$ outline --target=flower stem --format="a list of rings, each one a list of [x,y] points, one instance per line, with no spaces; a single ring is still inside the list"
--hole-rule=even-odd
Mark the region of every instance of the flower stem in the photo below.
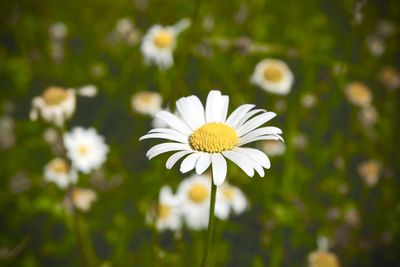
[[[208,232],[204,254],[201,266],[203,267],[207,266],[207,262],[209,253],[209,251],[211,251],[213,235],[214,225],[214,221],[215,217],[214,214],[215,210],[216,192],[216,186],[211,179],[211,193],[210,208],[209,215]]]
[[[93,267],[97,266],[97,258],[89,236],[82,217],[81,219],[75,207],[74,206],[71,213],[73,230],[75,234],[77,240],[77,244],[80,250],[80,252],[84,266]],[[71,193],[69,193],[69,197],[71,198]],[[71,201],[72,204],[72,198]]]

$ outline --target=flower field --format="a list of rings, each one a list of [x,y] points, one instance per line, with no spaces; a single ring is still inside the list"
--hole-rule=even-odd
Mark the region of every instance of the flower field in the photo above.
[[[169,1],[151,0],[79,1],[20,0],[4,2],[0,11],[0,236],[0,266],[26,267],[55,266],[121,267],[130,266],[221,266],[283,267],[396,266],[400,259],[400,149],[396,135],[400,128],[400,2],[359,0],[286,2],[264,0],[242,1]]]

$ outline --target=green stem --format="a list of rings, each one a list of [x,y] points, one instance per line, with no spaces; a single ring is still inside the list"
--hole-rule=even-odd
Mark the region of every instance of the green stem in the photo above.
[[[82,259],[85,264],[85,266],[93,267],[97,266],[97,262],[95,253],[90,240],[87,236],[86,233],[82,220],[80,220],[79,216],[76,210],[74,210],[72,214],[73,225],[79,248],[80,248],[80,253],[82,257]]]
[[[208,230],[208,234],[207,236],[205,250],[201,266],[205,267],[207,263],[209,252],[211,250],[212,244],[214,225],[214,221],[215,217],[214,214],[215,210],[216,190],[216,185],[211,180],[211,195],[210,206],[209,217]]]

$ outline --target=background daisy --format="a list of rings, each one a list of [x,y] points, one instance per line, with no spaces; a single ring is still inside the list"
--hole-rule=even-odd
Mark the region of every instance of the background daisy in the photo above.
[[[173,50],[175,49],[177,40],[177,36],[180,32],[189,27],[190,23],[189,19],[184,19],[172,26],[167,26],[155,25],[150,28],[147,33],[143,38],[141,46],[141,50],[144,56],[146,64],[153,64],[157,65],[161,69],[167,69],[173,65]]]
[[[46,181],[55,183],[57,186],[63,189],[67,188],[70,184],[73,184],[77,182],[78,176],[76,172],[73,168],[70,168],[69,164],[64,160],[60,158],[55,158],[45,166],[44,171],[44,177]]]
[[[91,128],[89,129],[85,129],[80,127],[75,127],[71,132],[64,134],[64,143],[67,150],[67,154],[71,161],[74,167],[78,170],[86,174],[93,170],[98,168],[105,162],[108,151],[108,146],[104,143],[104,138],[97,133],[95,129]]]
[[[256,65],[254,72],[251,78],[253,84],[257,85],[267,92],[273,93],[281,95],[285,95],[289,93],[291,89],[294,79],[293,74],[285,62],[275,59],[264,59]]]

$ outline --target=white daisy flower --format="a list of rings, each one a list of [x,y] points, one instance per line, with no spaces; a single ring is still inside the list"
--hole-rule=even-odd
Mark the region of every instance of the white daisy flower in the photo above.
[[[97,133],[95,129],[85,129],[80,127],[76,127],[69,133],[64,134],[64,143],[67,150],[67,154],[71,161],[73,166],[78,170],[86,174],[95,169],[97,169],[105,162],[108,151],[108,146],[104,143],[104,138]]]
[[[162,97],[159,93],[155,92],[147,91],[140,91],[133,95],[131,101],[132,109],[136,112],[147,115],[153,115],[161,110],[162,102]]]
[[[183,180],[180,184],[177,191],[177,195],[181,200],[181,209],[183,218],[185,222],[190,229],[199,230],[207,228],[209,217],[210,194],[210,190],[211,180],[206,176],[197,176],[195,175]]]
[[[77,208],[83,211],[89,211],[91,207],[93,202],[97,199],[97,195],[95,191],[90,189],[75,188],[70,192],[71,196],[72,204]]]
[[[294,76],[293,74],[285,62],[275,59],[264,59],[256,65],[254,72],[251,79],[252,83],[259,86],[265,91],[281,95],[285,95],[289,93],[291,89],[292,85],[294,81]]]
[[[176,46],[176,39],[178,34],[182,31],[190,26],[190,22],[188,19],[184,19],[172,26],[162,26],[157,24],[150,28],[146,35],[143,38],[141,46],[141,50],[144,56],[146,64],[153,64],[157,65],[161,69],[167,69],[173,65],[173,51]]]
[[[55,87],[53,86],[46,89],[41,96],[35,97],[32,101],[32,109],[29,117],[33,120],[37,119],[40,112],[42,117],[45,121],[53,123],[59,126],[63,125],[65,120],[70,118],[73,114],[75,110],[76,106],[76,97],[74,89],[65,89],[61,87]]]
[[[70,184],[75,184],[77,181],[78,177],[77,173],[74,169],[70,167],[66,161],[60,158],[55,158],[49,163],[45,166],[44,171],[44,177],[47,182],[52,182],[56,184],[59,188],[63,189],[67,188]]]
[[[225,182],[222,186],[218,187],[217,192],[217,196],[215,210],[215,215],[221,219],[226,219],[229,215],[231,208],[235,214],[240,214],[244,212],[248,205],[246,197],[240,189]]]
[[[157,207],[155,223],[156,228],[161,231],[168,229],[171,230],[179,230],[181,227],[181,217],[180,202],[178,197],[173,194],[171,189],[168,185],[161,188],[159,196],[159,202]]]
[[[257,149],[242,146],[257,140],[283,140],[280,135],[282,131],[276,127],[259,127],[277,115],[262,109],[253,110],[254,106],[250,104],[240,105],[227,119],[229,97],[214,89],[208,95],[205,109],[197,96],[182,97],[175,103],[181,118],[167,111],[160,111],[155,116],[168,124],[170,128],[157,128],[152,130],[146,135],[141,137],[140,140],[151,138],[167,139],[173,141],[156,145],[149,150],[146,155],[150,159],[165,152],[176,151],[167,161],[166,166],[169,170],[180,159],[186,156],[180,167],[181,172],[185,173],[195,169],[197,174],[202,174],[212,164],[213,181],[215,185],[220,185],[224,182],[227,172],[227,164],[225,158],[229,159],[240,167],[250,177],[254,176],[254,169],[260,176],[264,176],[264,168],[270,169],[270,161],[264,153]]]

